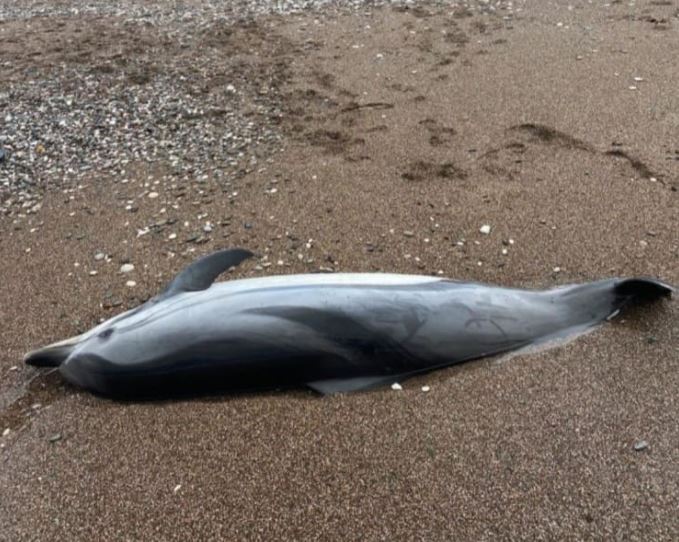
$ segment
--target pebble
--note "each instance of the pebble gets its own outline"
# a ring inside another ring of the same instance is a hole
[[[429,392],[430,390],[430,386],[426,385],[425,385],[421,387],[421,391],[424,392]]]
[[[150,199],[154,199],[159,197],[159,193],[154,191],[148,194],[148,196]]]
[[[170,235],[169,233],[168,239],[171,240],[175,240],[177,238],[177,234],[175,233],[171,233]]]
[[[120,272],[123,273],[128,273],[134,270],[134,265],[130,263],[125,263],[127,264],[123,264],[120,268]]]
[[[173,492],[175,494],[180,490],[182,486],[181,484],[178,484],[174,487]]]
[[[486,235],[490,234],[491,230],[491,226],[487,224],[483,224],[485,225],[482,225],[479,231],[483,234]]]
[[[94,276],[98,275],[98,271],[94,270],[92,270],[88,272],[90,276]]]
[[[412,237],[414,236],[414,232],[409,230],[405,230],[403,233],[404,236],[407,237]]]
[[[126,286],[131,288],[136,286],[136,281],[130,280],[126,282]]]
[[[634,443],[634,450],[637,451],[642,451],[648,448],[649,447],[649,443],[644,440],[640,440]]]
[[[2,436],[5,437],[9,435],[11,430],[9,429],[11,428],[5,428],[3,431]]]
[[[396,382],[391,385],[391,389],[395,391],[399,391],[403,389],[401,385],[400,384]]]
[[[105,254],[102,252],[97,252],[94,256],[95,261],[100,261],[104,259],[105,258]]]
[[[62,439],[62,435],[59,433],[57,433],[53,435],[48,439],[50,443],[54,443]]]

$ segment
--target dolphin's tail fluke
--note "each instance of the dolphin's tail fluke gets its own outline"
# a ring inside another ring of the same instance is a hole
[[[651,302],[661,298],[670,296],[674,290],[670,285],[653,278],[637,277],[638,278],[621,279],[617,278],[601,280],[584,284],[569,286],[558,289],[554,301],[566,303],[569,308],[568,315],[569,326],[573,323],[592,325],[614,317],[626,306]]]
[[[67,358],[79,343],[82,336],[78,335],[49,345],[39,349],[27,353],[24,357],[24,362],[29,365],[41,367],[57,367]]]
[[[653,301],[662,297],[669,297],[675,290],[672,286],[654,278],[638,277],[618,281],[614,288],[615,294],[628,301],[637,302]]]

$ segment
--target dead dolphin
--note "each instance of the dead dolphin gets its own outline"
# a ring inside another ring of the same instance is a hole
[[[161,294],[134,309],[121,314],[83,334],[29,353],[25,359],[27,364],[56,366],[67,381],[97,393],[116,397],[163,396],[210,391],[249,390],[305,386],[324,394],[366,389],[472,359],[514,350],[585,330],[613,316],[626,304],[671,295],[673,287],[651,278],[611,279],[541,291],[532,291],[460,282],[436,277],[389,274],[313,274],[244,279],[212,284],[218,275],[253,255],[248,250],[222,250],[197,260],[180,273]]]

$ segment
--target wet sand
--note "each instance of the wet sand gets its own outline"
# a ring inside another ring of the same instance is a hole
[[[144,403],[120,403],[92,396],[21,364],[27,350],[77,333],[149,297],[195,256],[229,246],[244,246],[266,256],[245,264],[223,279],[320,270],[444,274],[452,278],[537,288],[614,276],[653,275],[679,286],[679,66],[670,51],[679,50],[677,2],[614,3],[609,6],[553,4],[534,3],[485,12],[458,7],[383,8],[264,17],[234,27],[228,38],[211,44],[253,84],[239,106],[256,120],[259,100],[275,105],[262,113],[281,135],[280,143],[262,146],[257,164],[228,171],[228,185],[215,174],[185,184],[168,176],[171,164],[132,162],[123,175],[96,171],[76,185],[46,186],[37,213],[0,216],[0,314],[4,325],[0,353],[0,539],[213,540],[426,540],[571,539],[676,540],[679,536],[679,307],[674,300],[635,310],[587,335],[556,349],[502,360],[483,360],[404,382],[403,389],[322,398],[305,391]],[[22,60],[41,74],[41,56]],[[136,266],[130,274],[118,271],[126,261]]]

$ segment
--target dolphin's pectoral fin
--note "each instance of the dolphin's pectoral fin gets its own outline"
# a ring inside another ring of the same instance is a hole
[[[253,256],[253,253],[244,249],[226,249],[210,254],[199,259],[188,266],[176,276],[161,295],[167,297],[183,292],[196,291],[204,290],[210,287],[216,278],[222,273],[230,268],[238,265],[245,260]]]
[[[398,382],[402,377],[398,375],[390,376],[371,376],[339,379],[330,379],[311,382],[306,383],[307,386],[318,393],[325,395],[340,393],[347,393],[366,390],[391,383]]]

